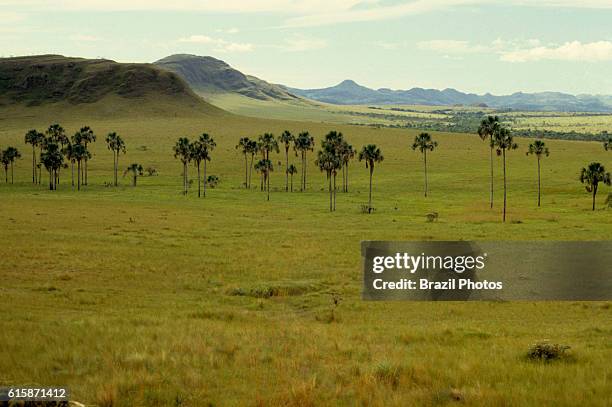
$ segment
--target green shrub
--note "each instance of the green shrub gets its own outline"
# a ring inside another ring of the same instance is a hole
[[[533,360],[540,360],[547,361],[561,359],[567,356],[566,352],[570,347],[570,346],[558,344],[553,344],[546,342],[540,342],[532,345],[529,349],[527,355],[528,359]]]

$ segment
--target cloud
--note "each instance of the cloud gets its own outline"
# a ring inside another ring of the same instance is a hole
[[[417,47],[422,50],[426,50],[448,54],[461,54],[478,53],[487,51],[489,47],[478,45],[471,45],[468,41],[454,40],[430,40],[428,41],[422,41],[417,43]]]
[[[223,39],[210,37],[205,35],[191,35],[191,36],[178,39],[178,42],[183,43],[200,44],[204,44],[213,46],[213,51],[218,52],[224,53],[228,52],[249,52],[253,50],[254,46],[249,43],[243,43],[229,42]]]
[[[539,39],[517,40],[506,40],[498,39],[487,45],[473,44],[468,41],[454,40],[434,40],[418,42],[416,46],[420,49],[440,53],[447,57],[451,55],[460,55],[480,53],[498,55],[500,60],[505,62],[520,63],[545,60],[573,61],[586,62],[612,61],[612,41],[601,41],[586,43],[578,41],[573,41],[562,44],[553,44],[543,45]]]
[[[582,43],[578,41],[571,41],[559,46],[539,46],[531,48],[502,52],[500,60],[508,62],[521,63],[532,61],[549,60],[591,62],[608,61],[612,61],[612,42],[608,41],[600,41],[588,43]]]
[[[327,41],[323,39],[317,38],[308,37],[300,35],[296,35],[286,39],[285,44],[280,47],[282,50],[290,52],[299,52],[315,50],[321,49],[327,47]]]

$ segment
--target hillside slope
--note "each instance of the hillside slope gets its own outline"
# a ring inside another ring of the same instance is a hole
[[[243,74],[223,61],[207,56],[200,56],[185,54],[176,54],[154,62],[156,66],[175,73],[185,80],[195,92],[205,97],[213,93],[237,93],[257,100],[271,100],[292,101],[301,99],[280,86],[269,83],[253,76]]]
[[[17,105],[30,107],[55,105],[59,104],[82,108],[82,105],[91,105],[92,110],[111,104],[114,110],[129,109],[168,109],[175,112],[186,110],[212,114],[221,114],[221,110],[207,103],[197,96],[182,79],[175,74],[158,68],[151,64],[119,63],[110,60],[74,58],[57,55],[41,55],[35,56],[8,58],[0,59],[0,105],[7,108]]]

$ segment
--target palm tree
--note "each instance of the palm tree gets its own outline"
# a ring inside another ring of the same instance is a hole
[[[91,128],[87,126],[84,126],[77,132],[72,140],[84,145],[86,151],[88,147],[88,144],[92,143],[96,141],[96,136]],[[84,159],[84,164],[81,170],[81,174],[83,181],[83,185],[88,185],[88,162],[91,157],[91,154],[87,154]]]
[[[107,134],[106,141],[108,149],[113,152],[114,166],[114,186],[118,186],[118,173],[119,155],[126,152],[126,147],[124,142],[122,138],[114,132]]]
[[[343,192],[348,192],[349,178],[349,164],[350,160],[354,158],[355,152],[352,146],[345,141],[344,140],[340,148],[340,154],[342,162],[343,176]]]
[[[287,171],[290,176],[290,191],[293,192],[293,175],[297,173],[297,169],[294,164],[290,164],[288,168],[287,167]]]
[[[32,144],[32,180],[33,184],[36,184],[38,180],[37,178],[37,174],[36,147],[42,146],[42,143],[44,139],[44,134],[39,132],[34,129],[28,131],[25,135],[25,144]]]
[[[610,173],[605,170],[604,166],[597,162],[593,162],[586,168],[582,168],[580,176],[580,180],[585,186],[587,192],[592,192],[592,209],[594,212],[596,201],[596,196],[598,189],[599,183],[602,183],[606,185],[611,186],[612,180]]]
[[[437,142],[432,140],[431,136],[427,133],[421,133],[420,135],[415,137],[414,144],[413,142],[412,148],[415,152],[418,149],[423,155],[424,163],[425,187],[424,192],[424,196],[427,197],[428,189],[427,166],[427,151],[432,151],[438,146]]]
[[[248,181],[248,189],[252,188],[251,187],[252,171],[253,170],[254,158],[255,155],[258,151],[258,144],[256,140],[250,140],[248,144],[248,152],[249,152],[251,156],[249,168]]]
[[[174,157],[180,159],[183,165],[183,194],[187,195],[188,190],[187,169],[187,165],[191,159],[191,145],[188,138],[184,137],[180,137],[173,148],[174,153]]]
[[[270,159],[262,159],[255,164],[255,170],[262,173],[263,178],[267,180],[267,184],[266,188],[267,192],[267,200],[270,201],[270,174],[273,170],[273,165]]]
[[[323,151],[330,153],[334,158],[332,167],[329,175],[333,178],[333,184],[332,188],[333,192],[333,208],[335,211],[336,195],[336,178],[338,169],[343,168],[342,148],[346,143],[343,138],[343,133],[335,131],[330,131],[325,137],[321,144]]]
[[[248,160],[247,155],[250,151],[250,146],[251,140],[247,137],[241,137],[237,145],[234,147],[238,150],[239,149],[244,156],[245,162],[245,188],[248,188]]]
[[[306,157],[307,155],[307,151],[314,151],[314,138],[306,131],[300,133],[294,141],[294,149],[297,156],[298,150],[301,155],[302,167],[301,182],[300,191],[306,191],[306,177],[307,161]]]
[[[216,146],[214,139],[207,134],[203,133],[198,140],[191,145],[192,152],[191,158],[195,161],[198,169],[198,197],[200,197],[200,164],[203,160],[204,164],[204,188],[203,195],[206,196],[207,172],[207,161],[211,160],[210,154]]]
[[[8,170],[11,163],[10,157],[6,153],[6,151],[0,151],[0,162],[2,165],[4,169],[5,173],[5,183],[8,183]]]
[[[504,193],[503,216],[503,223],[506,219],[507,199],[507,187],[506,164],[506,150],[513,150],[518,148],[518,144],[513,141],[513,136],[510,130],[506,127],[498,126],[493,134],[493,138],[494,144],[497,148],[497,155],[503,155],[503,179]]]
[[[325,142],[323,142],[323,150],[318,151],[318,155],[317,159],[315,163],[319,168],[322,172],[326,172],[326,175],[329,182],[329,187],[330,201],[329,205],[330,212],[335,210],[334,200],[335,184],[332,188],[332,178],[335,171],[339,168],[341,164],[341,160],[339,156],[335,154],[333,150],[326,148]]]
[[[288,181],[289,176],[288,167],[289,169],[288,155],[289,149],[291,144],[294,140],[295,139],[293,135],[290,131],[286,130],[281,134],[281,135],[279,139],[280,142],[284,144],[286,156],[286,188],[286,192],[289,191],[289,179]]]
[[[494,197],[493,190],[493,156],[494,144],[493,137],[500,125],[498,116],[489,116],[482,121],[478,129],[478,134],[483,141],[489,140],[490,152],[490,204],[491,210],[493,207],[493,201]]]
[[[381,151],[375,144],[370,144],[363,146],[358,156],[359,161],[365,161],[367,169],[368,167],[370,171],[369,194],[368,212],[372,212],[372,181],[375,163],[381,163],[384,159]]]
[[[77,163],[77,189],[79,192],[82,182],[82,176],[81,176],[83,169],[83,163],[87,161],[91,157],[91,153],[89,152],[84,144],[73,144],[71,152],[73,156]]]
[[[64,158],[59,145],[50,139],[45,141],[44,146],[44,150],[41,156],[41,162],[49,172],[49,186],[50,190],[57,190],[57,177],[56,175],[63,163]]]
[[[11,169],[11,184],[15,183],[14,182],[14,164],[16,160],[21,158],[21,154],[16,147],[10,146],[2,152],[2,163],[5,169],[5,182],[9,183],[8,182],[8,170],[9,164]]]
[[[131,172],[132,176],[132,184],[135,188],[137,184],[137,180],[138,176],[142,176],[143,174],[143,166],[137,163],[132,163],[132,164],[128,166],[124,173],[124,177],[129,172]]]
[[[77,144],[68,143],[62,150],[65,156],[68,160],[70,162],[71,168],[71,186],[74,187],[74,165],[76,161],[75,156],[73,153],[74,149],[74,148]]]
[[[608,137],[607,140],[604,141],[603,146],[606,151],[611,150],[612,150],[612,137]]]
[[[259,146],[261,151],[263,155],[263,160],[270,160],[269,155],[271,151],[279,152],[279,146],[277,141],[272,133],[265,133],[259,137]],[[269,174],[269,172],[262,172],[263,176],[263,184],[266,189],[269,186],[269,182],[267,182],[267,177]]]
[[[58,124],[51,124],[45,132],[47,137],[50,141],[59,145],[60,149],[64,148],[69,142],[69,140],[63,127]],[[57,183],[58,185],[61,177],[59,177],[61,166],[54,170],[54,176],[55,178],[54,183],[55,188]],[[62,159],[63,161],[63,154]]]
[[[535,140],[534,143],[531,143],[528,148],[527,155],[535,155],[537,159],[538,183],[538,207],[542,206],[541,205],[541,178],[540,174],[541,166],[540,161],[543,156],[549,156],[549,150],[543,141],[539,140]]]

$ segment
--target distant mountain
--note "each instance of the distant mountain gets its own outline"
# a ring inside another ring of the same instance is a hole
[[[153,101],[159,105],[177,104],[186,107],[221,111],[200,99],[180,77],[150,64],[118,63],[110,60],[74,58],[57,55],[40,55],[0,59],[0,104],[10,104],[19,103],[32,106],[61,102],[73,104],[88,104],[95,103],[107,98],[113,98],[113,104],[137,99],[140,105],[146,100]]]
[[[237,93],[257,100],[296,100],[301,99],[282,87],[243,73],[233,68],[223,61],[207,56],[200,56],[185,54],[176,54],[154,62],[156,66],[175,73],[185,80],[197,94],[204,96],[210,93]]]
[[[443,90],[415,88],[407,90],[393,90],[384,88],[376,90],[362,86],[351,80],[346,80],[335,86],[321,89],[300,89],[285,87],[285,89],[293,94],[310,99],[333,104],[347,105],[354,104],[360,105],[367,104],[397,104],[420,105],[479,105],[505,109],[551,111],[569,111],[608,112],[612,111],[612,96],[601,96],[581,95],[577,96],[556,92],[526,93],[518,92],[511,95],[497,96],[488,93],[484,95],[465,93],[452,89]]]

